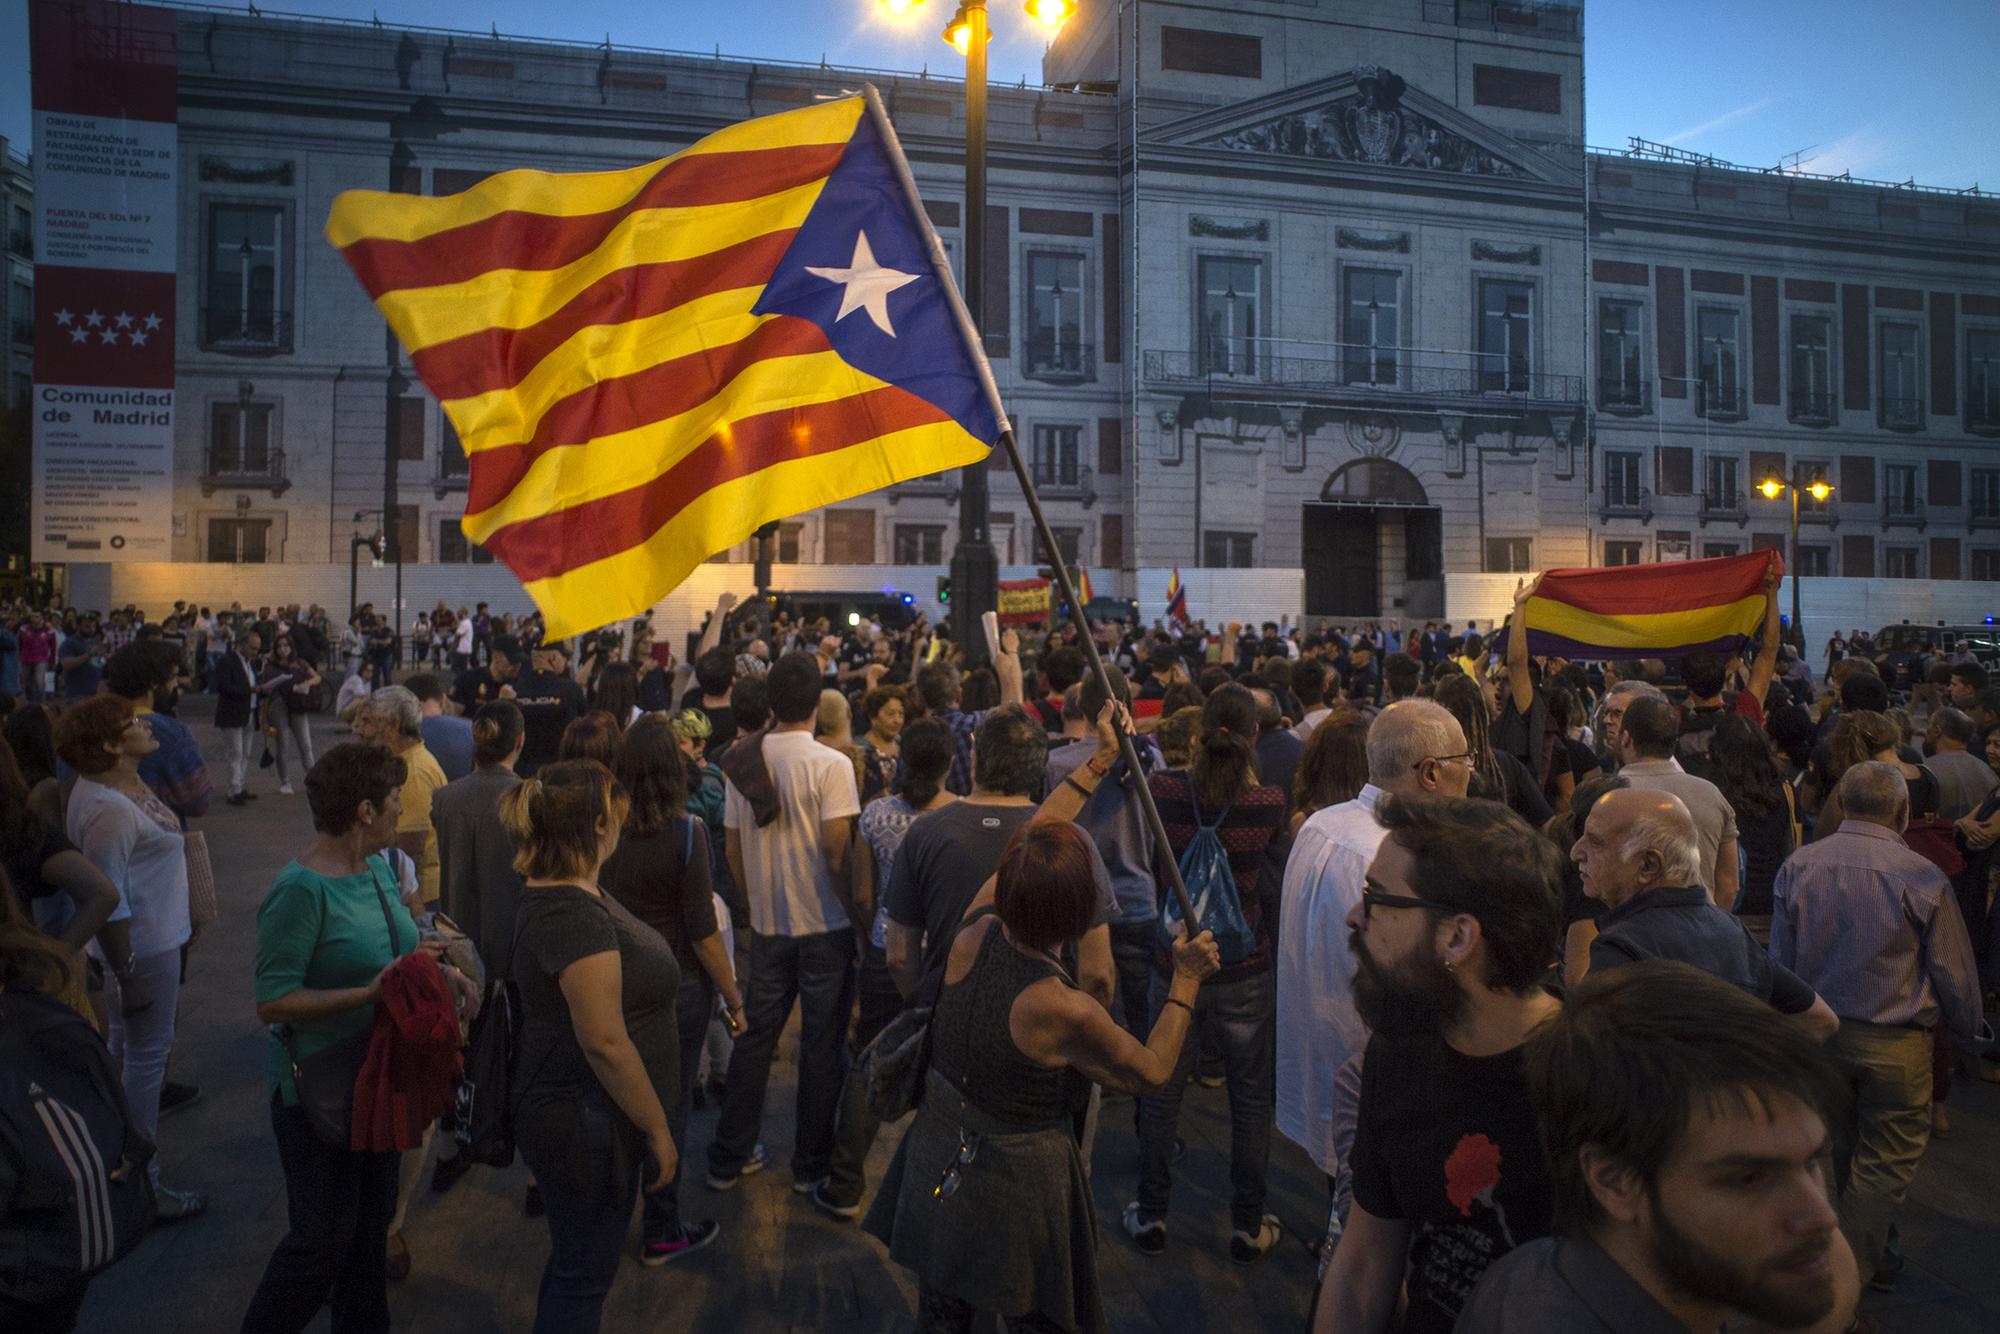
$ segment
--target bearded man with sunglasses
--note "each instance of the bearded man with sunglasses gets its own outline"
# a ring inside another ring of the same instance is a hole
[[[1550,1233],[1551,1185],[1524,1073],[1522,1047],[1532,1031],[1561,1006],[1542,986],[1557,955],[1560,930],[1561,854],[1502,804],[1477,799],[1397,796],[1381,802],[1377,815],[1386,832],[1347,920],[1358,963],[1354,991],[1357,1009],[1372,1031],[1361,1076],[1358,1124],[1352,1152],[1353,1205],[1318,1301],[1316,1334],[1386,1334],[1407,1283],[1405,1334],[1448,1334],[1486,1267],[1517,1246]]]

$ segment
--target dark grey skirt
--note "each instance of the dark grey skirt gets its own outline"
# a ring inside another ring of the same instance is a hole
[[[990,1117],[971,1106],[940,1072],[929,1072],[924,1102],[898,1149],[863,1226],[887,1245],[892,1259],[912,1270],[923,1286],[969,1303],[977,1310],[1014,1318],[1034,1314],[1081,1334],[1102,1334],[1106,1329],[1096,1258],[1096,1218],[1078,1150],[1067,1120],[1029,1131]],[[942,1200],[933,1194],[947,1169],[960,1154],[961,1128],[980,1137],[973,1163],[961,1169],[961,1186]]]

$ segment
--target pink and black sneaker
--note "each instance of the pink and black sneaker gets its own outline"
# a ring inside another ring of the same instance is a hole
[[[643,1266],[654,1267],[679,1259],[712,1243],[719,1236],[720,1226],[716,1220],[704,1219],[683,1225],[679,1230],[659,1236],[649,1236],[642,1243],[638,1259]]]

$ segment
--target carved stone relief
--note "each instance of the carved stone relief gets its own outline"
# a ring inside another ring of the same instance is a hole
[[[1269,222],[1262,220],[1220,218],[1207,215],[1196,214],[1190,216],[1188,228],[1190,236],[1203,238],[1269,241]]]
[[[1406,82],[1381,66],[1365,65],[1355,68],[1356,91],[1320,107],[1222,134],[1209,142],[1228,149],[1477,175],[1519,176],[1522,169],[1430,119],[1400,106]]]
[[[1410,235],[1405,232],[1366,232],[1346,227],[1336,227],[1336,244],[1346,249],[1408,254],[1410,250]]]

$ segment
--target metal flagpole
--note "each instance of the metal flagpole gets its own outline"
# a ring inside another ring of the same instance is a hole
[[[1082,629],[1082,641],[1090,670],[1108,699],[1116,699],[1090,621],[1072,582],[1013,433],[983,346],[955,283],[942,243],[929,223],[917,186],[880,96],[873,85],[862,86],[868,112],[881,133],[913,218],[927,242],[933,267],[999,427],[1001,444],[1006,450],[1044,549],[1050,553],[1054,579],[1072,618]],[[1119,731],[1120,753],[1130,773],[1147,823],[1167,871],[1170,887],[1192,932],[1199,929],[1199,919],[1174,857],[1131,735]]]

